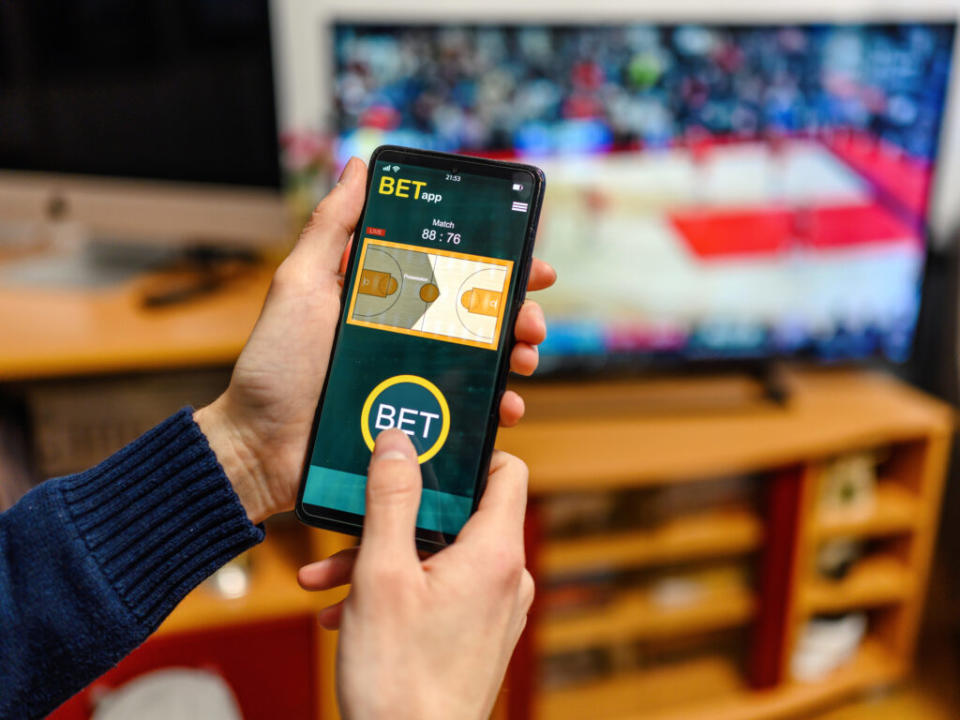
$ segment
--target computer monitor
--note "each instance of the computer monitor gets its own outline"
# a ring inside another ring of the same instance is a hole
[[[174,0],[157,4],[107,0],[12,0],[0,4],[0,221],[75,220],[92,234],[123,240],[150,239],[195,242],[255,243],[279,239],[290,231],[282,199],[268,0]]]
[[[542,351],[548,367],[611,362],[749,359],[803,355],[832,360],[879,356],[902,361],[909,353],[918,309],[929,220],[929,203],[957,28],[951,20],[899,18],[818,21],[606,22],[379,22],[368,18],[334,21],[330,46],[336,132],[341,160],[383,142],[528,160],[545,168],[548,188],[537,253],[557,266],[562,281],[542,298],[551,330]]]

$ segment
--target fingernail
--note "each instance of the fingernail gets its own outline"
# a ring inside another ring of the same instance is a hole
[[[409,460],[408,456],[404,453],[398,450],[387,450],[374,456],[376,460],[394,460],[398,459],[403,460]]]
[[[417,455],[416,451],[409,438],[405,433],[397,429],[393,428],[384,431],[377,436],[372,460],[402,458],[413,462]]]
[[[324,566],[329,562],[330,558],[325,558],[325,559],[313,562],[306,565],[301,568],[303,570],[315,570]]]
[[[337,184],[342,184],[348,181],[356,171],[357,163],[354,161],[358,159],[354,156],[349,159],[340,176]]]

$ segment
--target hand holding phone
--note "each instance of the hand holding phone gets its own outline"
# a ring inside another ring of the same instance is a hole
[[[367,172],[363,162],[355,158],[348,163],[339,182],[319,204],[292,251],[277,270],[257,322],[235,366],[228,389],[212,404],[196,411],[195,416],[252,521],[258,524],[272,514],[293,509],[318,398],[326,375],[335,328],[340,314],[341,262],[364,203]],[[542,341],[545,332],[542,313],[535,302],[528,301],[519,312],[515,328],[516,342],[510,360],[512,371],[529,375],[537,365],[536,344]],[[523,414],[523,402],[509,390],[500,402],[501,425],[515,424]],[[556,273],[545,263],[534,260],[527,289],[538,290],[551,286]]]

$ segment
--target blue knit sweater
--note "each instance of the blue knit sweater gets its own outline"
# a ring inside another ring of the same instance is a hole
[[[251,523],[189,409],[184,409],[93,469],[78,474],[49,480],[29,492],[13,507],[0,515],[0,718],[38,718],[46,715],[141,644],[189,591],[228,560],[262,540],[264,531]]]

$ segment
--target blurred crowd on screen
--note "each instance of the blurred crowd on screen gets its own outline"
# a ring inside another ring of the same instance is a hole
[[[648,148],[695,141],[700,137],[760,138],[799,133],[813,134],[839,128],[863,130],[920,158],[933,158],[950,59],[953,30],[947,25],[751,27],[689,26],[471,26],[455,27],[351,25],[335,27],[337,127],[345,155],[358,143],[389,142],[452,151],[534,154]]]

